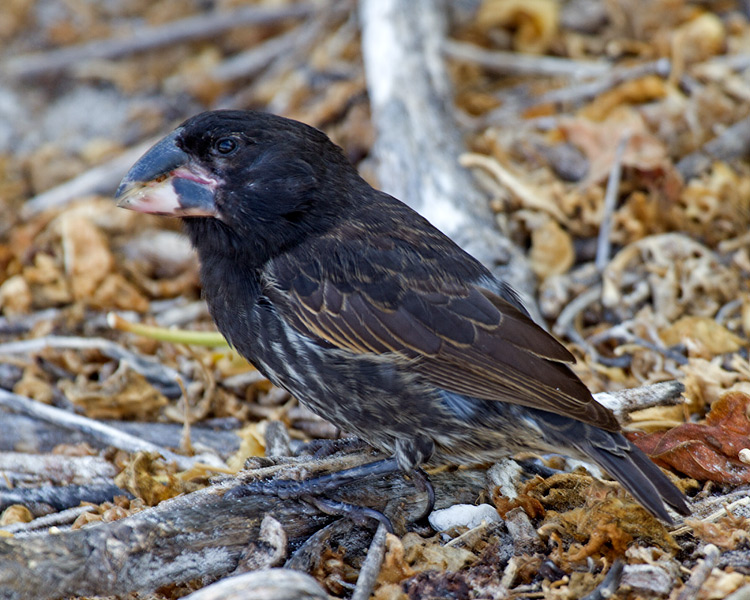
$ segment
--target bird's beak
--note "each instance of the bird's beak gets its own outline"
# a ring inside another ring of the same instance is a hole
[[[182,130],[178,128],[147,151],[130,170],[120,184],[115,195],[118,206],[139,212],[179,217],[202,216],[218,217],[215,201],[215,192],[219,182],[207,172],[199,167],[191,160],[190,156],[177,146],[176,141]]]

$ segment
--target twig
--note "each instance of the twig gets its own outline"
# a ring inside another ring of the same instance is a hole
[[[693,571],[685,586],[677,596],[677,600],[693,600],[698,597],[699,592],[713,569],[717,565],[720,554],[719,550],[714,544],[707,544],[703,550],[705,558],[699,561],[699,563]]]
[[[83,338],[68,336],[47,336],[43,337],[0,344],[0,356],[10,354],[29,354],[38,352],[48,347],[81,350],[96,350],[113,359],[127,362],[130,367],[144,376],[150,382],[158,387],[167,397],[177,397],[181,393],[177,381],[184,378],[179,372],[154,360],[139,355],[109,340],[101,338]]]
[[[78,506],[83,502],[89,502],[95,504],[112,501],[115,496],[133,497],[127,492],[110,481],[80,485],[54,486],[50,485],[35,487],[20,487],[10,490],[0,490],[0,512],[11,505],[20,504],[28,507],[35,516],[40,516],[48,513],[50,507],[56,510],[64,510]],[[0,587],[0,598],[2,591]]]
[[[186,303],[184,298],[180,298],[178,303],[170,301],[169,305],[157,306],[157,301],[151,302],[150,307],[149,314],[153,315],[155,321],[159,326],[166,327],[179,326],[189,323],[193,323],[209,315],[207,306],[204,300],[195,301]]]
[[[580,294],[564,307],[560,313],[553,327],[553,333],[560,337],[566,337],[575,343],[580,345],[595,358],[599,356],[598,352],[582,336],[575,327],[575,323],[577,316],[583,312],[587,307],[601,298],[602,290],[601,284],[597,284],[589,288]]]
[[[743,71],[750,68],[750,53],[743,53],[721,55],[699,64],[693,65],[692,70],[698,73],[705,68],[712,69],[718,66],[727,68],[734,71]]]
[[[380,572],[384,556],[387,533],[386,527],[381,523],[378,527],[370,546],[368,552],[357,579],[356,587],[351,597],[351,600],[369,600]]]
[[[490,51],[474,45],[447,39],[443,44],[443,50],[448,57],[466,62],[473,62],[495,73],[506,75],[561,76],[579,79],[590,77],[597,77],[611,72],[613,66],[607,61],[584,61],[545,56],[535,56],[512,52]]]
[[[177,344],[193,345],[228,349],[229,345],[225,338],[217,331],[201,331],[182,329],[177,329],[160,326],[149,325],[138,322],[130,321],[113,312],[108,312],[107,317],[107,324],[113,329],[154,340]]]
[[[13,534],[17,537],[24,533],[56,526],[64,525],[75,521],[80,515],[94,510],[94,506],[78,506],[64,510],[37,518],[27,523],[14,523],[3,526],[0,526],[0,531],[5,531]]]
[[[48,209],[62,207],[79,197],[91,194],[114,192],[119,182],[134,162],[150,148],[159,138],[152,138],[124,152],[118,156],[79,175],[28,200],[21,209],[21,218],[26,220]]]
[[[685,391],[684,385],[677,381],[669,381],[623,390],[598,393],[594,395],[596,400],[613,411],[620,422],[624,423],[628,421],[628,414],[635,411],[655,406],[676,405],[682,402],[681,394]]]
[[[714,496],[701,500],[693,500],[692,506],[693,514],[704,512],[707,507],[711,511],[711,507],[722,504],[720,508],[701,518],[704,523],[715,523],[720,519],[732,514],[736,509],[746,507],[750,504],[750,496],[746,485],[742,487],[727,494],[719,497]],[[671,532],[676,537],[692,531],[692,527],[688,522]],[[733,497],[738,497],[738,499],[730,502],[727,501]]]
[[[582,102],[595,97],[622,83],[654,74],[663,77],[668,77],[672,66],[668,59],[660,59],[655,61],[628,67],[620,67],[604,73],[594,81],[579,83],[552,90],[536,96],[525,94],[520,98],[513,95],[512,88],[503,90],[498,96],[502,96],[503,104],[478,118],[473,123],[474,128],[483,127],[490,123],[496,123],[516,116],[521,112],[536,106],[553,104],[558,105],[576,105]]]
[[[111,59],[138,52],[147,51],[174,44],[209,38],[233,28],[251,25],[259,25],[273,23],[284,20],[309,16],[313,11],[312,4],[298,3],[280,7],[248,6],[231,11],[202,14],[171,22],[161,26],[136,28],[125,38],[99,40],[78,46],[69,47],[45,53],[18,56],[7,61],[4,70],[6,74],[21,78],[34,77],[49,73],[75,68],[83,61],[94,59]]]
[[[295,47],[300,36],[304,35],[308,28],[301,26],[288,31],[284,34],[274,37],[257,46],[228,58],[211,70],[208,75],[214,82],[225,83],[244,78],[249,78],[257,74],[275,59]]]
[[[619,587],[622,580],[624,568],[624,562],[618,558],[614,562],[602,581],[593,591],[582,598],[581,600],[605,600],[613,597]]]
[[[293,45],[276,55],[268,57],[272,59],[265,67],[263,72],[259,72],[249,85],[223,99],[213,108],[222,109],[244,108],[257,105],[259,97],[265,97],[267,88],[272,88],[275,92],[264,109],[279,114],[286,114],[290,108],[288,101],[290,95],[295,96],[295,85],[307,85],[307,79],[304,75],[307,68],[310,52],[317,46],[323,32],[329,30],[331,23],[345,5],[337,4],[335,7],[317,14],[314,18],[305,20],[304,27],[296,28],[297,35],[290,39]],[[264,53],[260,46],[254,49],[260,53],[254,58],[248,55],[252,50],[248,51],[244,59],[238,59],[248,63],[262,60]],[[294,73],[294,82],[290,87],[288,79],[289,73]],[[237,66],[227,68],[239,71],[241,67]],[[279,85],[279,81],[284,81],[284,85]]]
[[[0,406],[6,407],[15,412],[21,413],[66,428],[84,432],[89,436],[105,444],[130,452],[145,451],[159,453],[168,461],[172,461],[182,470],[187,470],[199,464],[208,464],[212,466],[224,466],[215,455],[202,455],[195,457],[188,457],[179,455],[167,449],[88,418],[73,414],[63,410],[37,402],[28,398],[0,389]]]
[[[31,329],[38,323],[42,321],[53,321],[60,316],[61,312],[60,308],[50,308],[22,315],[14,315],[11,317],[0,316],[0,334],[5,335],[10,335],[23,333],[27,332]]]
[[[709,141],[699,149],[682,158],[677,165],[678,170],[686,180],[693,178],[709,168],[715,161],[731,159],[746,156],[750,151],[750,117],[747,117],[728,127],[718,136]]]
[[[116,475],[118,471],[111,462],[96,456],[68,456],[49,454],[42,455],[25,452],[0,452],[0,472],[14,472],[20,474],[33,474],[35,481],[43,480],[58,485],[72,484],[81,485],[95,481],[112,480]],[[13,483],[13,475],[10,482]]]
[[[586,341],[593,347],[602,342],[609,339],[616,339],[626,343],[638,345],[653,351],[668,359],[674,360],[679,365],[684,365],[688,363],[688,359],[680,353],[665,346],[660,341],[652,342],[631,332],[626,326],[631,321],[626,321],[594,335]]]
[[[610,171],[605,194],[602,220],[600,226],[597,242],[597,247],[595,263],[598,271],[603,272],[609,262],[611,242],[610,238],[612,225],[613,216],[618,195],[622,169],[622,158],[631,136],[629,132],[623,135],[618,144],[616,150],[613,163]]]

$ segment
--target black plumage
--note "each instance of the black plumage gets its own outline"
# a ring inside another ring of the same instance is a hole
[[[575,359],[559,342],[532,321],[512,290],[405,204],[367,184],[325,134],[304,124],[268,114],[249,111],[214,111],[192,117],[148,152],[133,168],[118,189],[119,205],[139,211],[183,217],[186,231],[199,254],[204,291],[213,319],[229,342],[274,383],[288,390],[315,412],[396,458],[407,473],[427,461],[466,464],[496,460],[520,450],[560,452],[597,462],[631,492],[640,503],[659,518],[670,521],[664,502],[683,514],[690,513],[683,495],[642,452],[625,439],[611,411],[599,404],[568,366]]]

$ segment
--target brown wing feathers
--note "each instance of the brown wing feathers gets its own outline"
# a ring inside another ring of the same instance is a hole
[[[356,353],[397,353],[409,360],[412,368],[437,386],[450,391],[486,400],[509,402],[562,414],[611,430],[619,430],[619,426],[611,413],[593,400],[588,390],[564,363],[575,360],[566,349],[513,305],[486,289],[474,287],[445,291],[400,290],[398,306],[389,307],[377,302],[358,290],[343,292],[329,279],[315,281],[309,270],[307,275],[298,276],[291,285],[285,286],[276,280],[277,306],[288,306],[287,317],[302,333]]]

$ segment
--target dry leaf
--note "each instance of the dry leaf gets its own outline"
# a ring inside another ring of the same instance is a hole
[[[4,526],[16,523],[28,523],[32,521],[34,517],[30,510],[25,505],[15,504],[7,507],[0,515],[0,526]]]
[[[147,452],[139,452],[132,459],[122,472],[115,478],[115,483],[120,487],[127,490],[150,506],[154,506],[164,500],[177,496],[184,491],[180,480],[168,470],[164,462],[158,454]]]
[[[155,417],[169,401],[139,373],[129,368],[123,362],[120,368],[103,382],[93,381],[85,374],[80,374],[74,381],[62,380],[57,384],[70,401],[83,409],[85,414],[91,418],[105,418],[136,419],[143,420]]]
[[[555,221],[547,218],[543,224],[532,231],[530,257],[531,267],[539,278],[544,279],[552,275],[557,275],[567,272],[573,264],[575,259],[575,253],[571,236]]]
[[[745,345],[744,340],[731,332],[710,317],[686,316],[659,332],[662,341],[669,346],[685,343],[687,339],[700,345],[701,349],[708,353],[707,359],[719,354],[735,352]]]
[[[24,278],[20,275],[14,275],[4,281],[0,287],[0,309],[4,315],[10,316],[27,313],[30,311],[32,303],[32,295],[30,287]]]
[[[480,31],[495,27],[506,27],[514,30],[514,49],[520,52],[536,54],[544,53],[556,36],[559,22],[559,3],[555,0],[483,0],[477,15],[476,24]]]
[[[737,458],[740,450],[748,447],[750,438],[750,396],[740,392],[727,392],[715,402],[706,418],[705,424],[686,423],[665,432],[659,432],[643,435],[632,433],[626,434],[638,447],[649,455],[657,464],[674,469],[697,480],[709,480],[722,483],[737,484],[750,482],[750,465],[745,464]]]
[[[65,262],[65,269],[70,281],[72,293],[75,300],[90,300],[96,290],[106,276],[112,272],[115,264],[106,239],[96,226],[86,219],[69,214],[65,214],[61,219],[61,224],[60,228]]]
[[[629,107],[619,106],[606,116],[606,120],[598,121],[583,117],[560,119],[560,129],[568,141],[578,147],[587,157],[590,165],[586,181],[590,184],[606,181],[616,156],[617,142],[628,135],[628,142],[622,157],[622,165],[642,172],[668,172],[674,170],[663,142],[651,133],[640,114]]]

